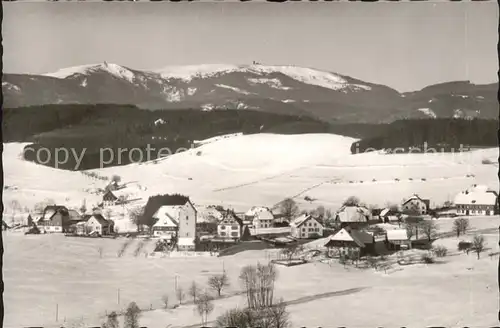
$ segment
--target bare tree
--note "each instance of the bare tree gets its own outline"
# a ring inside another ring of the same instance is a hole
[[[213,299],[209,294],[205,292],[204,294],[200,295],[197,301],[196,302],[197,311],[198,313],[202,319],[202,325],[206,325],[208,320],[208,316],[214,309]]]
[[[343,203],[344,206],[356,206],[360,205],[360,199],[358,197],[354,196],[351,196],[347,198]]]
[[[166,294],[165,293],[162,297],[162,301],[164,305],[165,309],[169,308],[168,307],[169,301],[169,296]]]
[[[326,218],[326,210],[324,206],[320,205],[314,210],[312,214],[316,217],[322,219]]]
[[[412,240],[411,239],[415,234],[415,225],[412,223],[406,223],[405,226],[406,231],[408,239]]]
[[[144,209],[141,207],[137,207],[130,209],[128,214],[129,214],[130,221],[137,227],[137,231],[140,231],[141,221],[143,214]]]
[[[461,234],[465,234],[470,227],[470,223],[468,219],[464,218],[458,218],[454,220],[453,225],[452,231],[455,233],[456,233],[457,239]]]
[[[420,225],[421,228],[424,235],[427,237],[428,241],[430,241],[434,238],[436,237],[438,230],[436,223],[433,221],[423,221]]]
[[[119,328],[118,316],[116,312],[114,311],[111,312],[111,313],[107,315],[107,319],[105,323],[103,324],[103,328]]]
[[[296,217],[299,212],[299,208],[294,200],[290,198],[285,198],[280,204],[280,211],[284,218],[290,221],[294,218]]]
[[[229,286],[229,281],[228,276],[224,273],[219,275],[215,275],[209,278],[208,283],[208,284],[211,288],[217,292],[219,297],[221,296],[222,289]]]
[[[282,298],[278,303],[268,308],[267,309],[266,318],[270,321],[268,327],[277,328],[288,328],[292,325],[289,319],[289,314],[286,308],[286,304]]]
[[[182,302],[185,296],[184,292],[182,288],[183,287],[178,287],[176,291],[177,300],[179,301],[179,304],[182,304]]]
[[[15,199],[10,202],[10,203],[12,214],[11,223],[13,224],[15,221],[15,217],[18,211],[19,211],[23,208],[22,207],[19,201]]]
[[[477,257],[478,259],[480,258],[480,254],[485,248],[485,239],[483,235],[475,235],[472,244],[473,251],[477,253]]]
[[[199,288],[195,281],[193,281],[188,291],[189,297],[190,295],[193,299],[193,302],[196,302],[198,294],[199,294]]]
[[[122,180],[120,176],[118,175],[112,175],[111,179],[111,183],[112,182],[115,184],[119,184],[121,181]]]
[[[304,249],[304,247],[302,245],[294,243],[295,244],[290,244],[285,247],[281,252],[287,259],[289,263],[292,260],[295,255],[301,253]]]

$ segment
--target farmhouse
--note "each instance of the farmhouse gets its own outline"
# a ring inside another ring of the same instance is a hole
[[[249,235],[248,229],[243,223],[241,219],[235,215],[235,213],[231,211],[227,211],[222,220],[217,227],[217,237],[224,239],[232,239],[239,240],[243,238],[244,232]]]
[[[340,254],[350,254],[355,253],[359,256],[363,256],[365,254],[374,253],[375,246],[374,248],[375,241],[373,235],[370,234],[363,231],[357,230],[350,227],[345,227],[347,228],[343,228],[329,238],[328,242],[324,246],[328,248],[328,252],[331,256],[336,251]]]
[[[188,197],[181,195],[162,195],[160,200],[161,204],[159,205],[151,205],[158,208],[153,215],[153,218],[158,218],[159,225],[153,227],[153,232],[155,235],[170,234],[172,237],[172,224],[167,222],[165,226],[162,226],[167,218],[173,219],[172,223],[177,223],[177,231],[176,235],[177,239],[177,245],[179,250],[194,250],[196,234],[197,220],[197,211],[196,209]],[[149,201],[146,206],[148,208]]]
[[[95,213],[90,215],[85,215],[83,218],[85,222],[86,233],[91,233],[95,232],[99,235],[109,235],[113,233],[114,221],[105,219],[101,214]],[[77,226],[82,223],[77,223]],[[78,227],[77,232],[78,234]]]
[[[257,229],[266,228],[271,228],[273,223],[274,216],[269,208],[265,207],[253,207],[245,213],[245,220],[251,221],[253,228]]]
[[[65,206],[55,205],[50,205],[45,207],[43,211],[42,216],[37,219],[36,224],[41,231],[50,232],[59,232],[63,233],[68,232],[72,229],[70,227],[78,222],[81,218],[77,211],[73,210],[68,210]]]
[[[455,197],[454,201],[458,215],[483,215],[488,216],[498,214],[498,195],[496,191],[490,190],[485,186],[480,186],[474,185],[474,186],[460,193]]]
[[[384,223],[394,222],[399,220],[398,212],[389,208],[385,208],[381,210],[378,216],[379,216],[380,221],[381,221]]]
[[[132,185],[123,186],[112,188],[107,188],[104,194],[102,200],[103,200],[102,204],[105,206],[124,205],[133,201],[141,199],[141,197],[139,193],[139,189]]]
[[[366,208],[362,206],[354,205],[343,205],[337,212],[335,218],[335,222],[340,224],[341,229],[348,226],[352,227],[356,227],[365,226],[374,221],[372,217],[371,212]]]
[[[161,207],[154,213],[153,218],[157,220],[153,227],[152,226],[153,235],[160,237],[167,240],[172,240],[176,238],[179,225],[178,217],[177,219],[172,216],[177,214],[176,211],[173,211],[173,207],[167,205]]]
[[[406,229],[392,229],[386,231],[386,237],[387,243],[390,249],[395,250],[403,249],[407,249],[411,248],[411,242],[407,234]]]
[[[428,199],[423,199],[417,195],[415,193],[414,195],[406,200],[403,201],[402,206],[402,211],[408,213],[419,215],[422,215],[427,214],[428,211],[430,206],[430,200]]]
[[[291,236],[298,239],[303,239],[323,236],[323,228],[322,224],[318,222],[315,218],[308,214],[304,214],[294,219],[290,224],[291,230]]]

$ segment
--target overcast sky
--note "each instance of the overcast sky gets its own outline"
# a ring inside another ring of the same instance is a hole
[[[498,5],[494,1],[477,3],[448,2],[444,3],[294,3],[275,4],[265,3],[120,3],[113,2],[3,3],[4,73],[38,73],[51,72],[63,67],[104,62],[115,63],[137,69],[154,69],[172,65],[212,63],[248,64],[255,60],[264,64],[291,64],[333,71],[370,82],[384,84],[401,91],[416,90],[430,84],[455,80],[470,80],[477,83],[489,83],[497,81],[498,60],[497,53]]]

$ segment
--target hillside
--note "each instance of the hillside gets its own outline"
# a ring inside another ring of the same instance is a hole
[[[291,66],[247,65],[205,65],[169,67],[153,71],[141,71],[110,63],[63,68],[56,72],[42,75],[4,74],[2,86],[5,107],[13,108],[51,104],[95,104],[100,103],[131,104],[143,109],[194,109],[208,111],[216,109],[255,110],[280,114],[305,115],[328,122],[347,123],[385,123],[404,118],[448,117],[455,116],[476,116],[494,119],[497,115],[496,91],[497,83],[483,86],[462,82],[427,87],[420,91],[402,94],[389,87],[359,80],[351,77],[310,68]]]
[[[3,137],[5,142],[30,142],[26,149],[30,148],[36,150],[24,152],[27,160],[55,167],[57,149],[62,147],[83,155],[80,162],[73,156],[69,156],[69,160],[64,163],[59,163],[58,168],[83,170],[109,166],[124,165],[134,162],[142,162],[154,160],[159,157],[194,147],[194,141],[224,135],[238,133],[248,134],[261,133],[292,134],[319,133],[332,133],[355,137],[366,137],[379,133],[383,126],[358,124],[354,125],[334,125],[306,116],[281,115],[250,110],[241,111],[219,110],[208,111],[188,110],[177,110],[161,111],[141,110],[134,106],[124,105],[51,105],[4,110]],[[46,157],[37,157],[35,151],[43,148],[50,150],[50,159],[44,164]]]
[[[401,151],[423,152],[425,147],[433,149],[437,151],[457,152],[460,148],[477,147],[496,147],[498,144],[498,121],[477,119],[470,120],[458,119],[423,119],[421,120],[405,120],[397,121],[389,125],[383,132],[378,135],[365,138],[355,142],[351,147],[351,153],[365,152],[370,149],[374,150]]]

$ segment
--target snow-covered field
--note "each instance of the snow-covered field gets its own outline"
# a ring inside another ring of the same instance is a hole
[[[235,293],[242,290],[237,278],[243,266],[276,258],[276,250],[248,251],[227,257],[165,258],[146,258],[141,253],[137,258],[133,254],[140,241],[134,240],[120,259],[116,253],[126,239],[94,239],[65,237],[58,235],[26,236],[8,231],[4,236],[5,328],[34,325],[56,326],[56,308],[59,326],[63,322],[67,327],[99,325],[103,314],[122,309],[133,300],[146,311],[141,314],[141,325],[149,328],[180,327],[199,324],[200,320],[191,304],[185,304],[176,309],[162,310],[161,296],[168,294],[171,306],[176,303],[175,282],[186,291],[194,279],[204,289],[209,276],[226,270],[232,285],[222,293],[229,297],[215,301],[215,308],[208,320],[213,320],[227,309],[237,306],[244,306],[245,298]],[[498,251],[498,237],[496,233],[484,233],[488,248],[478,261],[475,254],[467,255],[456,251],[457,242],[462,239],[453,237],[439,240],[435,243],[447,246],[451,254],[438,263],[429,265],[419,264],[401,267],[397,265],[386,273],[372,269],[357,269],[351,266],[345,268],[336,261],[329,263],[316,262],[294,267],[278,267],[279,275],[275,295],[295,303],[288,306],[294,327],[346,326],[365,327],[379,326],[392,327],[448,326],[453,327],[492,327],[497,321],[498,292],[496,283],[497,259],[490,259],[487,254]],[[498,218],[471,217],[472,232],[464,238],[469,240],[476,231],[485,227],[496,228]],[[448,232],[452,224],[440,221],[440,232]],[[150,241],[143,250],[150,252],[153,245]],[[99,257],[99,246],[104,251]],[[356,288],[360,290],[347,291]]]
[[[497,166],[480,163],[487,158],[497,163],[498,149],[490,149],[461,154],[416,154],[386,155],[375,153],[351,155],[349,148],[354,139],[327,134],[287,135],[258,134],[221,139],[191,150],[154,162],[95,170],[100,176],[120,175],[123,182],[137,182],[142,198],[136,204],[146,201],[149,195],[178,192],[189,195],[196,205],[220,204],[244,211],[253,206],[271,206],[287,197],[294,197],[302,208],[324,205],[334,210],[349,196],[355,195],[368,204],[384,205],[388,202],[399,203],[402,198],[417,193],[437,204],[453,199],[454,195],[474,183],[483,184],[498,189]],[[143,308],[160,308],[162,295],[168,293],[173,303],[175,275],[186,289],[193,279],[205,285],[208,276],[225,268],[231,279],[231,287],[225,292],[230,294],[240,290],[237,277],[242,266],[265,261],[271,251],[249,251],[225,258],[157,258],[133,257],[133,251],[139,242],[135,240],[122,258],[117,258],[116,253],[125,240],[70,238],[59,236],[25,236],[19,233],[4,233],[5,328],[54,323],[57,305],[59,324],[66,319],[68,324],[80,321],[90,324],[101,324],[98,315],[124,307],[131,301],[135,301]],[[280,267],[280,277],[275,294],[290,301],[309,296],[315,297],[289,306],[293,327],[308,326],[340,326],[371,327],[375,325],[387,327],[397,326],[416,327],[433,325],[478,327],[495,325],[497,313],[496,262],[484,254],[480,261],[473,255],[461,254],[445,258],[445,264],[411,266],[387,275],[373,270],[363,271],[334,264],[314,263],[293,267]],[[46,198],[78,208],[85,198],[87,206],[100,202],[100,196],[89,192],[105,186],[105,181],[93,179],[79,172],[62,171],[25,162],[19,157],[23,144],[4,144],[5,191],[3,200],[9,215],[9,202],[15,200],[29,208]],[[199,320],[191,305],[182,305],[178,309],[149,311],[142,314],[141,324],[150,328],[199,324]],[[213,319],[227,308],[245,302],[241,295],[216,301],[216,308],[208,320]],[[471,218],[471,224],[475,230],[496,228],[498,223],[496,218]],[[126,213],[127,208],[114,208],[119,229],[133,229],[125,215],[121,221],[119,212]],[[321,298],[320,293],[367,287],[352,294]],[[498,251],[496,232],[484,232],[492,251]],[[438,223],[441,231],[450,232],[452,220],[440,219]],[[458,241],[454,237],[437,241],[454,250]],[[103,248],[103,257],[99,257],[99,247]],[[305,196],[312,198],[312,202],[303,201]]]
[[[347,197],[354,195],[366,203],[383,206],[388,202],[399,203],[404,198],[416,193],[436,204],[453,199],[456,194],[475,183],[487,185],[495,189],[499,188],[497,176],[498,164],[481,164],[484,158],[497,163],[498,149],[478,150],[466,153],[406,154],[384,155],[376,152],[350,155],[350,146],[355,139],[328,134],[282,135],[264,134],[238,135],[231,138],[222,138],[193,149],[158,160],[145,163],[94,170],[98,175],[109,177],[114,174],[121,176],[123,182],[136,181],[141,187],[139,203],[146,201],[148,196],[165,193],[182,193],[190,196],[196,205],[221,205],[233,208],[238,211],[245,211],[252,206],[272,206],[287,197],[294,197],[301,207],[306,208],[322,205],[335,211]],[[90,178],[82,173],[58,170],[26,162],[19,157],[23,144],[4,144],[4,160],[5,184],[10,188],[4,191],[4,203],[9,214],[9,202],[14,199],[19,201],[23,207],[33,208],[34,204],[47,198],[79,209],[84,199],[88,207],[101,201],[101,197],[91,192],[104,187],[106,182]],[[117,208],[116,213],[126,213],[127,209]],[[307,196],[315,201],[311,202],[303,200]]]

